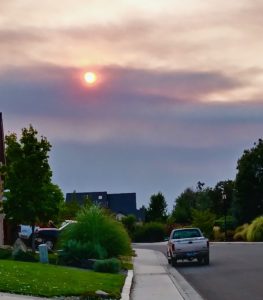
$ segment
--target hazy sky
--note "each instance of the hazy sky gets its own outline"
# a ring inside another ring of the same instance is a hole
[[[263,134],[263,39],[263,2],[259,0],[241,0],[237,1],[221,0],[157,0],[153,1],[139,0],[47,0],[43,1],[27,0],[0,0],[0,109],[3,113],[5,133],[17,132],[31,124],[53,144],[50,161],[53,172],[53,181],[59,185],[64,192],[107,191],[111,193],[137,192],[137,206],[148,205],[150,196],[160,191],[164,194],[171,210],[177,196],[187,187],[195,187],[199,180],[212,187],[219,181],[235,178],[237,161],[245,149],[250,148]],[[91,87],[84,83],[83,74],[87,71],[97,72],[98,82]]]

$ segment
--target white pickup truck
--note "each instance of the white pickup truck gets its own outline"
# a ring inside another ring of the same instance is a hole
[[[202,231],[198,228],[182,228],[180,229],[176,229],[172,230],[167,246],[167,257],[168,261],[172,266],[176,266],[178,260],[182,260],[186,259],[190,261],[197,259],[199,263],[203,263],[207,265],[209,264],[209,240],[203,236]]]

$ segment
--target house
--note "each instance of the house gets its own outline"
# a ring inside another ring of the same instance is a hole
[[[66,202],[68,202],[76,200],[80,205],[84,204],[87,198],[93,202],[93,203],[101,206],[111,210],[112,212],[116,214],[117,218],[119,219],[124,216],[132,214],[136,217],[138,221],[144,221],[144,209],[136,209],[136,193],[127,193],[109,194],[105,191],[101,192],[85,192],[79,193],[75,192],[66,194]]]

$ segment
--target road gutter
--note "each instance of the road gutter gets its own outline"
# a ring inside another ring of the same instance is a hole
[[[165,268],[166,271],[173,283],[174,284],[184,300],[203,300],[203,299],[199,293],[192,287],[176,269],[168,264],[166,256],[162,253],[158,251],[156,251],[159,260],[161,265]]]

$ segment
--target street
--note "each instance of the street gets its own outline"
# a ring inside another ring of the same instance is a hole
[[[263,297],[263,286],[262,282],[263,272],[263,243],[254,244],[244,243],[211,243],[210,250],[210,266],[200,266],[195,261],[191,262],[179,262],[177,269],[180,273],[205,300],[239,300],[246,299],[261,300]],[[157,244],[135,244],[133,248],[146,248],[160,251],[165,254],[166,250],[165,243]]]

